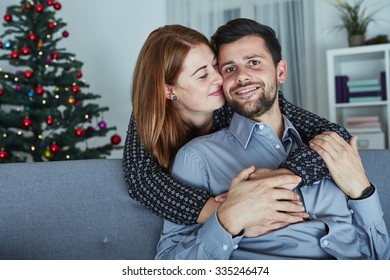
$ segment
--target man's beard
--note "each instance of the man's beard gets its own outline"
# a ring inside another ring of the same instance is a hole
[[[265,90],[265,86],[263,82],[261,84],[253,83],[242,85],[239,87],[250,85],[252,84],[260,87],[258,88],[264,92],[260,95],[258,99],[245,104],[241,105],[239,101],[235,100],[230,100],[230,105],[234,111],[248,118],[253,119],[261,116],[265,114],[270,111],[274,104],[277,98],[278,86],[276,80],[273,86],[267,90]]]

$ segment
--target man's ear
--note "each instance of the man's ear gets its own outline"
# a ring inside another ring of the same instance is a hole
[[[167,99],[172,100],[174,93],[173,95],[173,90],[172,86],[165,84],[165,95]]]
[[[287,75],[287,63],[286,61],[282,59],[282,61],[281,59],[277,65],[277,81],[281,84],[282,84],[286,81]]]

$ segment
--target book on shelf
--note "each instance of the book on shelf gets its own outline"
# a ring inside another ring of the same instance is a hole
[[[344,75],[339,75],[335,77],[336,96],[336,103],[348,103],[348,90],[347,83],[349,79],[349,77]]]
[[[349,102],[352,103],[357,103],[362,102],[360,103],[369,102],[377,102],[382,101],[382,96],[378,95],[379,96],[363,96],[349,97]]]
[[[351,124],[370,123],[374,123],[379,122],[379,116],[353,116],[349,117],[345,117],[347,118],[345,119],[347,124]]]
[[[347,124],[348,128],[364,128],[371,127],[369,128],[373,127],[371,128],[377,127],[381,127],[381,123],[377,122],[375,123],[369,123],[353,124]]]
[[[381,93],[382,99],[383,101],[387,100],[387,96],[386,83],[386,75],[385,71],[383,71],[380,73],[381,87]]]
[[[336,103],[349,103],[368,102],[372,102],[383,101],[387,100],[386,79],[386,73],[382,71],[379,79],[370,79],[350,80],[347,75],[339,75],[335,76]]]
[[[371,133],[382,132],[382,126],[380,121],[379,116],[357,116],[353,117],[348,117],[345,119],[346,129],[351,133]]]
[[[363,79],[359,80],[350,80],[347,82],[347,86],[350,87],[367,86],[376,86],[380,85],[380,80],[378,79]]]
[[[354,128],[346,127],[349,133],[353,134],[362,133],[374,133],[383,132],[381,128],[382,127],[370,127],[358,128]]]
[[[378,85],[364,86],[358,86],[348,87],[348,91],[351,95],[351,93],[370,92],[376,92],[380,93],[381,91],[381,87],[378,83]]]

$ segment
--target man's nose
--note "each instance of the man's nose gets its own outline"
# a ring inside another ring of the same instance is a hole
[[[242,70],[237,70],[237,75],[236,82],[242,84],[240,83],[244,83],[250,81],[250,77],[246,71]]]

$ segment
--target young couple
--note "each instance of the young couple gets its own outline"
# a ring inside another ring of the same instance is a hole
[[[132,97],[133,109],[124,154],[124,168],[130,196],[166,220],[159,245],[157,258],[216,259],[278,258],[345,259],[378,259],[389,258],[389,244],[377,192],[367,179],[357,150],[355,137],[351,137],[344,129],[287,102],[279,91],[279,85],[286,80],[287,64],[282,58],[280,45],[272,29],[249,19],[236,19],[219,28],[212,38],[212,46],[203,35],[191,29],[176,25],[162,27],[152,32],[141,50],[134,73]],[[215,131],[219,132],[188,142],[194,138]],[[170,171],[178,179],[171,178]]]

